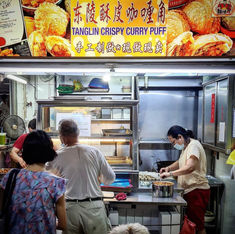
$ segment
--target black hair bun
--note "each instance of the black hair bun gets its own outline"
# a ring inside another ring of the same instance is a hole
[[[187,136],[191,137],[189,138],[194,138],[194,135],[192,131],[190,130],[186,130]]]

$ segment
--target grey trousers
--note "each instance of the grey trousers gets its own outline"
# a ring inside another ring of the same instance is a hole
[[[98,201],[76,202],[66,202],[67,225],[67,227],[65,231],[63,231],[63,234],[107,234],[111,229],[111,225],[106,213],[105,207],[103,201]]]

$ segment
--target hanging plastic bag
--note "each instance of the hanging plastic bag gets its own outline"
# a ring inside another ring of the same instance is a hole
[[[180,234],[195,234],[196,232],[196,224],[189,220],[187,216],[185,214],[184,218],[184,222],[180,232]]]

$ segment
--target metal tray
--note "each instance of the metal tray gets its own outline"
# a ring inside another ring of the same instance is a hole
[[[102,129],[103,135],[106,136],[128,136],[132,135],[132,131],[129,129]]]

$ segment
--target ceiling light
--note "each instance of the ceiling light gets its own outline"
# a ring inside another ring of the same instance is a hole
[[[21,78],[17,76],[8,74],[6,77],[6,78],[19,82],[23,84],[27,84],[27,81],[22,78]]]
[[[106,82],[110,81],[110,75],[111,74],[105,73],[103,77],[101,78]]]
[[[233,68],[221,69],[211,68],[205,69],[207,68],[196,68],[198,69],[192,68],[181,68],[179,65],[179,68],[156,68],[136,68],[132,67],[126,68],[115,68],[115,71],[118,73],[126,73],[126,72],[139,74],[158,73],[183,73],[181,72],[188,73],[193,73],[198,72],[196,73],[213,74],[225,74],[223,73],[230,74],[235,74],[235,69]]]
[[[106,73],[110,72],[110,69],[108,68],[101,68],[91,67],[81,68],[77,67],[69,68],[71,67],[66,68],[62,67],[27,67],[21,66],[23,67],[18,67],[14,69],[18,72],[16,73],[28,74],[26,73],[35,74],[44,73],[42,74],[49,73],[55,73],[55,69],[57,74],[60,73],[68,73],[66,74],[75,73],[86,73],[84,74],[93,73]],[[12,67],[1,67],[1,72],[8,73],[13,73],[12,71]]]

